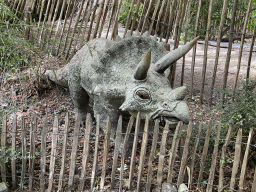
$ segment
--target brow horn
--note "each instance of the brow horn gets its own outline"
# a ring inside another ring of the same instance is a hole
[[[199,38],[200,37],[196,37],[190,42],[189,42],[183,46],[176,49],[170,52],[164,56],[159,60],[156,63],[155,71],[159,73],[162,73],[176,61],[186,54],[196,43]]]

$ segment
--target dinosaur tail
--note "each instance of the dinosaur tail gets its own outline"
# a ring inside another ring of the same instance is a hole
[[[45,73],[48,78],[52,81],[59,85],[64,87],[68,87],[68,77],[69,79],[68,65],[65,65],[64,67],[55,71],[56,70],[47,70],[46,73]]]

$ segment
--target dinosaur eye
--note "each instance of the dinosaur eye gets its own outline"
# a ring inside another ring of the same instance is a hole
[[[149,99],[149,95],[147,93],[140,91],[136,94],[142,99]]]

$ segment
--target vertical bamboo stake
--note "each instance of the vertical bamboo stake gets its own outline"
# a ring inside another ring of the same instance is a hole
[[[236,0],[234,1],[233,10],[230,27],[230,31],[229,42],[227,55],[225,65],[224,73],[223,86],[223,90],[225,90],[226,89],[227,79],[229,67],[231,54],[231,50],[233,42],[233,37],[235,18],[237,9],[238,1],[239,0]],[[224,102],[225,94],[223,94],[222,97],[222,105]]]
[[[3,153],[5,153],[6,142],[7,136],[7,115],[5,114],[2,121],[2,125],[1,138],[1,148],[3,149]],[[6,182],[6,168],[5,161],[6,160],[2,159],[1,164],[1,171],[2,181],[5,182]]]
[[[74,134],[73,139],[73,143],[72,148],[70,161],[71,161],[70,166],[69,177],[68,186],[70,189],[73,185],[75,169],[76,159],[77,151],[78,141],[78,137],[79,131],[81,120],[81,114],[78,114],[75,122]]]
[[[189,0],[188,9],[187,9],[188,11],[186,15],[186,20],[185,29],[184,44],[188,43],[187,42],[188,26],[190,19],[191,4],[192,0]],[[182,67],[181,78],[181,84],[179,85],[183,86],[184,77],[185,65],[185,54],[183,57]]]
[[[103,28],[105,23],[106,17],[108,13],[108,9],[110,0],[105,0],[105,4],[103,14],[103,16],[100,29],[99,31],[98,38],[100,38],[102,33]]]
[[[217,41],[216,55],[215,60],[213,75],[212,82],[210,90],[211,91],[210,96],[210,106],[212,103],[213,89],[214,87],[216,76],[218,64],[219,54],[220,49],[221,33],[222,32],[225,19],[226,12],[228,3],[228,0],[224,0],[223,5],[222,11],[220,24],[218,32]]]
[[[202,127],[203,127],[203,123],[201,122],[200,121],[199,127],[198,134],[197,134],[195,143],[193,152],[191,164],[190,171],[190,175],[191,181],[189,181],[189,190],[191,187],[191,183],[193,183],[192,179],[193,177],[194,169],[195,161],[195,157],[197,152],[197,148],[198,146],[201,133]]]
[[[169,131],[169,122],[167,121],[165,126],[164,129],[161,141],[161,143],[159,157],[158,165],[157,178],[157,182],[158,188],[161,188],[162,183],[163,171],[164,162],[164,158],[166,154],[165,152],[166,150],[166,145],[167,135]]]
[[[69,44],[64,58],[67,59],[71,46],[73,41],[74,35],[76,31],[80,18],[83,8],[85,0],[82,0],[81,4],[76,20],[74,28],[73,27],[72,33],[70,37],[71,38]],[[75,50],[75,47],[74,48]]]
[[[247,164],[249,155],[250,146],[252,141],[253,133],[253,128],[251,128],[249,133],[246,149],[246,151],[245,151],[242,165],[240,177],[239,182],[239,192],[241,192],[245,191],[244,186],[244,179],[246,171]]]
[[[146,191],[150,191],[152,178],[152,166],[153,166],[152,164],[153,158],[156,152],[157,140],[158,140],[159,128],[159,122],[158,118],[155,122],[153,137],[152,145],[150,154],[148,162],[148,171],[146,187]]]
[[[154,11],[152,16],[150,28],[149,26],[149,32],[148,30],[149,35],[150,35],[152,31],[153,25],[154,24],[158,9],[160,5],[160,2],[162,1],[158,0],[157,1],[157,3],[156,3]]]
[[[163,12],[164,6],[165,8],[166,0],[163,0],[162,3],[161,8],[160,6],[160,10],[158,14],[157,22],[155,30],[155,35],[157,35],[157,31],[159,30],[159,26],[160,22]]]
[[[147,19],[149,16],[151,8],[153,1],[154,0],[150,0],[146,15],[145,16],[141,31],[141,35],[142,34],[144,33],[144,29],[147,21]]]
[[[250,74],[250,70],[251,64],[252,54],[254,46],[255,39],[256,33],[256,24],[254,30],[254,31],[252,39],[249,53],[248,62],[247,70],[247,74],[246,78],[248,79]]]
[[[94,153],[93,166],[92,171],[91,186],[91,191],[93,191],[95,179],[96,170],[97,166],[98,157],[98,153],[99,139],[99,132],[100,128],[99,121],[100,123],[100,118],[99,113],[96,118],[97,119],[96,122],[97,122],[96,126],[96,130],[95,149]]]
[[[174,132],[173,138],[172,145],[169,156],[168,173],[167,182],[170,183],[172,182],[172,174],[174,163],[176,156],[178,146],[179,140],[180,142],[180,137],[178,137],[178,135],[183,125],[180,121],[176,127],[175,134]]]
[[[167,22],[168,14],[171,14],[169,10],[170,5],[171,1],[172,0],[168,0],[167,3],[166,7],[165,8],[165,14],[164,19],[162,23],[162,28],[160,36],[160,42],[162,42],[163,34],[165,31],[166,33],[166,26],[168,28]]]
[[[232,173],[230,184],[230,189],[232,192],[235,186],[236,175],[238,170],[240,160],[241,150],[242,133],[242,129],[239,129],[237,135],[235,147],[235,153],[234,160],[233,164]]]
[[[256,192],[256,167],[255,169],[254,178],[252,186],[252,188],[251,192]]]
[[[140,154],[140,158],[138,174],[137,183],[137,191],[140,191],[140,184],[142,176],[142,172],[144,167],[144,162],[146,154],[147,145],[148,141],[148,134],[149,118],[147,114],[146,116],[144,130],[143,134],[142,145]],[[170,125],[167,122],[168,126]],[[166,135],[167,137],[167,134]]]
[[[74,7],[73,7],[70,19],[70,21],[67,33],[64,45],[63,52],[64,53],[68,43],[69,34],[71,30],[71,26],[73,19],[76,8],[76,5],[78,0],[75,0]]]
[[[129,178],[128,189],[131,189],[133,177],[134,169],[135,158],[137,147],[137,143],[138,137],[140,126],[140,112],[138,112],[136,121],[135,132],[133,144],[132,153],[130,167]]]
[[[133,33],[133,31],[135,28],[136,21],[138,16],[138,12],[140,7],[140,2],[142,1],[138,0],[137,1],[137,3],[135,11],[133,17],[132,24],[130,32],[131,36]]]
[[[188,126],[186,139],[185,142],[184,148],[182,156],[180,169],[177,183],[179,186],[182,182],[183,183],[184,176],[185,172],[185,168],[187,163],[188,155],[188,149],[191,136],[192,130],[192,122],[190,122]]]
[[[118,17],[120,12],[121,4],[122,6],[122,1],[120,0],[118,4],[118,6],[115,16],[112,29],[111,37],[112,41],[113,39],[114,41],[117,34],[115,34],[116,32],[116,28],[118,31]]]
[[[167,43],[169,39],[171,31],[172,31],[172,25],[174,17],[174,14],[175,10],[174,12],[175,5],[177,0],[173,0],[170,8],[170,13],[168,25],[167,31],[166,35],[167,34],[165,38],[166,38],[166,41],[165,42]]]
[[[40,190],[41,192],[45,192],[45,176],[46,160],[46,135],[48,128],[47,118],[45,118],[43,122],[42,134],[41,141],[41,159],[40,163],[41,169],[41,174],[40,178],[41,176],[40,183]]]
[[[99,2],[100,5],[98,9],[97,14],[98,14],[96,20],[96,24],[93,35],[93,38],[96,38],[99,27],[100,22],[103,10],[104,2],[104,0],[100,0],[100,4]],[[119,7],[118,11],[120,9]]]
[[[59,19],[56,27],[55,38],[54,36],[55,40],[59,31],[59,27],[62,20],[63,12],[64,14],[64,9],[66,4],[66,0],[63,0],[63,1],[60,14],[59,17]]]
[[[212,159],[210,171],[208,182],[207,188],[206,192],[207,191],[211,192],[212,191],[214,176],[216,165],[217,157],[218,147],[220,139],[220,135],[221,123],[219,123],[217,130],[216,138],[215,141],[214,148],[212,156]]]
[[[213,4],[213,0],[210,0],[208,16],[207,26],[206,33],[205,41],[204,52],[203,68],[202,75],[202,85],[200,93],[200,100],[201,104],[203,103],[203,99],[204,91],[205,80],[207,64],[207,60],[208,44],[209,39],[211,24],[212,10]]]
[[[57,114],[54,119],[53,127],[52,142],[52,146],[50,162],[49,172],[50,170],[49,177],[49,181],[48,190],[46,191],[51,192],[52,190],[53,185],[54,173],[55,162],[57,155],[57,149],[58,133],[58,119]]]
[[[128,145],[128,141],[132,126],[133,126],[134,121],[134,117],[132,116],[131,116],[128,124],[125,136],[123,147],[121,161],[120,179],[120,182],[119,191],[122,191],[123,183],[123,177],[124,165],[124,161],[126,153],[127,145]]]
[[[206,136],[206,137],[203,150],[202,157],[200,164],[200,169],[198,179],[198,183],[197,188],[201,187],[200,186],[203,175],[205,161],[207,156],[208,148],[209,144],[210,136],[212,125],[212,121],[210,121],[207,129]]]
[[[229,143],[230,137],[231,139],[232,130],[233,130],[231,126],[230,126],[226,137],[225,142],[222,148],[221,156],[220,160],[224,160],[226,155],[226,150]],[[220,162],[219,175],[219,189],[222,189],[223,187],[224,174],[223,167],[224,164]]]
[[[16,140],[17,124],[17,117],[16,113],[13,114],[12,129],[12,149],[14,153],[16,150]],[[17,181],[16,168],[16,158],[11,160],[12,174],[12,183],[14,187]]]
[[[132,0],[130,7],[129,13],[127,19],[125,27],[125,29],[124,33],[123,38],[125,38],[128,28],[129,28],[130,22],[132,18],[132,10],[134,5],[134,1],[136,0]]]
[[[244,22],[242,34],[240,46],[239,52],[239,56],[238,60],[237,69],[236,77],[235,81],[234,88],[233,92],[235,92],[237,85],[238,78],[240,70],[242,55],[244,43],[246,30],[247,29],[247,25],[249,17],[251,7],[252,3],[252,0],[249,0],[247,10],[246,16]]]
[[[118,0],[114,0],[113,7],[112,8],[111,15],[109,21],[109,23],[106,35],[106,40],[108,38],[108,34],[110,29],[111,23],[111,22],[113,19],[113,17],[115,13],[118,2]]]
[[[23,190],[25,181],[26,164],[26,158],[27,160],[26,153],[26,136],[25,123],[25,119],[23,115],[21,118],[21,132],[22,148],[22,166],[21,177],[21,181],[20,185],[22,190]]]
[[[43,13],[46,0],[42,0],[41,3],[41,7],[39,15],[38,27],[40,27],[40,25]]]
[[[109,149],[110,136],[111,128],[109,117],[108,116],[106,123],[106,131],[104,141],[104,149],[102,165],[103,165],[102,167],[102,171],[100,185],[100,189],[103,190],[104,188],[106,174],[107,160]]]
[[[146,5],[150,4],[147,2],[149,1],[149,0],[145,0],[143,4],[143,7],[139,21],[138,27],[137,30],[139,31],[140,28],[142,24],[143,20],[144,17],[144,21],[148,18],[143,16],[144,12],[145,14],[146,9]],[[149,5],[148,9],[150,9],[151,5]],[[152,0],[150,0],[150,1],[151,4],[152,2]],[[141,33],[142,35],[142,30]]]
[[[190,92],[190,99],[192,99],[193,89],[194,72],[195,65],[196,49],[196,44],[193,48],[192,58],[191,71],[191,77]],[[202,2],[202,0],[199,0],[199,3],[197,12],[196,21],[195,28],[194,39],[197,36],[198,32],[199,19]]]
[[[63,26],[60,37],[59,36],[60,41],[57,48],[57,52],[56,55],[58,55],[60,48],[63,36],[66,26],[68,17],[68,12],[70,11],[71,5],[70,7],[71,2],[69,2],[68,5],[66,12]],[[55,35],[55,39],[57,36],[57,32]]]
[[[92,28],[94,22],[94,18],[96,13],[97,3],[98,5],[98,0],[96,0],[96,1],[93,11],[91,18],[90,27],[89,25],[88,35],[86,41],[89,41],[90,39]],[[111,20],[110,21],[111,23]]]
[[[32,191],[33,183],[34,172],[35,158],[35,133],[37,129],[37,121],[36,116],[37,115],[33,114],[31,125],[30,132],[30,147],[29,164],[29,190]]]
[[[63,140],[62,153],[61,168],[60,173],[58,186],[58,190],[61,191],[63,184],[64,173],[65,167],[66,157],[67,151],[68,137],[69,121],[69,113],[67,113],[65,118],[64,133],[63,131],[64,136]]]
[[[117,163],[119,150],[120,148],[121,141],[122,121],[122,117],[120,114],[117,127],[115,142],[114,154],[113,158],[113,162],[111,175],[111,179],[110,190],[112,190],[114,186],[115,182],[115,178]]]
[[[84,139],[84,145],[83,149],[82,164],[81,174],[80,178],[81,178],[79,186],[79,191],[83,191],[84,186],[85,182],[86,168],[88,162],[89,150],[90,136],[92,127],[92,123],[91,114],[89,113],[87,114],[86,123],[86,127]]]

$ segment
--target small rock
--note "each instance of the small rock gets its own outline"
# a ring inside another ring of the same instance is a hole
[[[181,184],[179,187],[179,188],[178,192],[188,192],[189,191],[187,186],[185,184]]]
[[[175,186],[169,183],[166,183],[166,182],[162,184],[162,192],[177,192],[177,190]]]
[[[6,183],[2,182],[1,184],[0,182],[0,192],[4,192],[8,191],[8,189]]]

